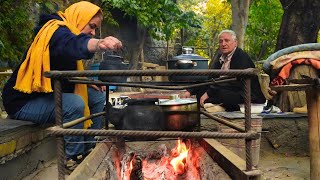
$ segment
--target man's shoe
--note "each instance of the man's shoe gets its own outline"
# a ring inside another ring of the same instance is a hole
[[[66,168],[69,174],[83,161],[84,157],[83,155],[77,155],[79,156],[75,156],[72,158],[67,158],[67,159],[65,166],[66,164]]]
[[[67,170],[68,174],[71,174],[73,170],[77,169],[75,168],[80,164],[78,162],[72,159],[67,159],[67,161],[65,165]]]

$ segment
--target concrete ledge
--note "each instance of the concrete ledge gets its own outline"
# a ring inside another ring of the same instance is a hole
[[[54,137],[49,137],[46,132],[46,127],[41,127],[34,124],[30,122],[8,119],[0,119],[0,172],[7,172],[5,173],[0,173],[0,179],[19,179],[29,174],[35,170],[40,162],[42,162],[50,160],[56,156],[55,139]]]
[[[306,114],[302,114],[292,113],[288,112],[290,113],[272,114],[266,115],[262,117],[262,126],[261,141],[260,143],[262,152],[264,150],[280,154],[284,154],[290,156],[309,156],[309,142],[308,133],[309,129],[308,125],[308,118]],[[234,120],[244,119],[244,114],[236,112],[222,112],[220,113],[211,113],[214,115],[219,115],[226,118],[229,118],[231,121]],[[219,130],[220,124],[217,122],[212,120],[211,123],[216,125],[218,131]],[[253,115],[250,117],[253,119],[261,116]],[[203,114],[201,118],[205,118]],[[200,125],[205,127],[206,129],[206,125]]]

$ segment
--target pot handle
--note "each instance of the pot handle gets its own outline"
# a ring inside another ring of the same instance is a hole
[[[197,63],[192,61],[193,60],[178,60],[175,64],[175,66],[177,66],[185,64],[190,64],[191,67],[193,67],[197,66]]]

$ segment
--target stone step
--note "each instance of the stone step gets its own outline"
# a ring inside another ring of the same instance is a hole
[[[28,175],[34,171],[41,164],[52,159],[56,156],[56,148],[55,137],[50,137],[46,132],[46,127],[41,127],[35,124],[30,122],[10,119],[0,119],[0,172],[7,172],[5,173],[0,173],[0,179],[20,179]]]

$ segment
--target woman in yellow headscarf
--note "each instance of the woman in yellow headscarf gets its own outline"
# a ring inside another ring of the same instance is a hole
[[[70,6],[63,12],[60,11],[54,14],[40,16],[39,24],[35,29],[35,38],[25,54],[23,60],[5,85],[2,96],[4,106],[7,112],[12,118],[21,120],[30,121],[39,124],[43,124],[54,123],[54,107],[53,86],[51,80],[43,76],[43,72],[51,70],[83,70],[82,59],[91,59],[96,51],[109,49],[114,50],[122,47],[121,42],[116,38],[110,36],[103,39],[92,38],[95,34],[96,29],[100,27],[103,17],[101,9],[97,6],[89,2],[81,1]],[[68,122],[87,115],[103,111],[105,99],[105,87],[98,87],[92,84],[88,89],[86,85],[76,85],[64,80],[62,83],[63,97],[63,119],[64,123]],[[79,155],[84,153],[90,147],[86,147],[82,144],[69,143],[67,142],[85,141],[84,137],[78,136],[66,136],[66,153],[68,158],[74,158]],[[72,128],[102,128],[102,117],[98,117],[75,126]]]

